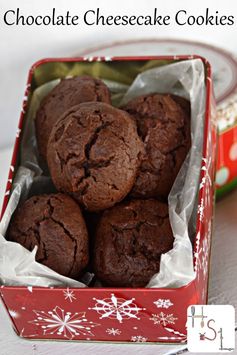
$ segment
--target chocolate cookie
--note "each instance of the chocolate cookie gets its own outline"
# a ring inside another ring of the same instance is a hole
[[[134,184],[140,162],[140,154],[143,150],[143,144],[138,136],[135,123],[127,113],[104,103],[91,102],[89,103],[84,103],[74,107],[64,114],[63,118],[58,121],[51,133],[48,144],[47,159],[50,172],[54,183],[57,189],[70,194],[89,211],[96,211],[105,209],[110,207],[124,198],[129,192]]]
[[[79,207],[73,199],[66,195],[59,193],[56,194],[33,196],[22,204],[17,210],[10,224],[8,232],[8,239],[19,243],[29,250],[32,251],[36,245],[38,248],[36,256],[36,261],[45,265],[62,275],[76,279],[78,279],[83,269],[87,266],[89,253],[88,248],[88,236],[86,226]]]
[[[48,139],[53,126],[64,112],[73,106],[85,102],[94,101],[110,103],[110,95],[109,90],[105,84],[101,80],[93,78],[89,76],[80,76],[68,79],[64,79],[43,99],[36,115],[35,125],[36,129],[36,134],[39,151],[43,158],[46,159],[46,154]]]
[[[158,197],[167,198],[176,177],[187,154],[191,146],[190,125],[190,105],[188,101],[178,96],[167,94],[151,94],[135,98],[122,108],[134,117],[137,123],[139,134],[144,143],[146,152],[143,157],[139,172],[134,186],[131,195],[137,198],[145,198]]]
[[[165,253],[171,249],[173,245],[173,236],[169,220],[167,204],[159,202],[155,200],[132,200],[132,201],[118,205],[104,212],[97,228],[94,251],[94,270],[97,277],[107,286],[132,287],[142,287],[146,285],[154,274],[159,272],[160,258],[161,254]]]

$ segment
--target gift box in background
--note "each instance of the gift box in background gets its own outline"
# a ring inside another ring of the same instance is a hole
[[[81,53],[84,55],[94,56],[101,55],[108,55],[112,56],[121,55],[139,55],[141,52],[146,55],[159,55],[164,54],[171,55],[181,55],[193,53],[205,57],[209,61],[212,67],[213,75],[213,83],[218,113],[217,118],[219,134],[217,166],[216,182],[217,190],[217,196],[220,197],[232,189],[237,185],[237,60],[235,56],[228,52],[220,48],[208,44],[190,41],[173,39],[147,39],[143,40],[135,40],[111,43],[97,48],[91,48]]]
[[[202,161],[199,183],[196,231],[194,238],[194,269],[196,273],[195,279],[185,286],[174,288],[142,288],[138,289],[120,288],[53,288],[14,286],[1,285],[1,296],[9,314],[17,334],[23,337],[38,339],[55,339],[115,341],[182,342],[186,340],[186,309],[190,304],[206,304],[207,294],[208,275],[214,196],[214,183],[216,151],[216,117],[215,104],[212,94],[212,83],[210,66],[207,61],[203,59],[206,75],[205,81],[206,95]],[[77,67],[82,67],[89,62],[94,63],[92,75],[97,76],[102,67],[105,71],[107,79],[113,79],[117,72],[119,76],[123,75],[126,80],[132,80],[126,74],[127,70],[135,75],[138,68],[145,70],[151,67],[160,66],[164,64],[186,60],[191,60],[195,57],[173,57],[115,58],[108,58],[109,66],[104,57],[48,60],[38,62],[30,71],[27,86],[26,95],[20,120],[3,208],[3,215],[6,209],[11,191],[11,184],[18,166],[20,150],[21,136],[20,132],[24,130],[25,116],[33,92],[39,85],[56,78],[79,74],[73,70]],[[122,71],[126,66],[126,71]]]

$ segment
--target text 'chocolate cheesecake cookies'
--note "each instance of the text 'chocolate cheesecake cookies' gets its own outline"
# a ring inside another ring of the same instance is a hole
[[[173,246],[174,239],[169,220],[168,211],[168,205],[154,200],[133,200],[133,201],[122,203],[104,212],[98,225],[95,238],[94,253],[94,272],[103,285],[123,287],[141,287],[145,286],[153,275],[159,272],[160,260],[160,255],[170,250]]]
[[[32,197],[19,206],[11,222],[8,232],[8,239],[20,244],[31,251],[37,246],[36,261],[45,265],[62,275],[76,279],[80,277],[82,272],[88,264],[89,257],[88,236],[87,230],[80,208],[72,198],[64,194],[58,193],[59,194],[41,195]]]
[[[68,110],[56,124],[52,130],[49,140],[47,150],[47,159],[48,165],[53,182],[58,190],[70,194],[83,206],[90,211],[99,211],[110,207],[124,198],[130,191],[135,181],[140,163],[140,159],[144,149],[143,144],[138,135],[136,125],[134,121],[127,112],[118,109],[104,103],[90,102],[78,105]]]
[[[46,160],[48,138],[54,125],[64,112],[75,105],[85,102],[94,101],[110,103],[110,93],[108,87],[100,80],[86,75],[61,80],[61,81],[43,100],[37,112],[35,121],[36,133],[39,151],[42,157]]]
[[[180,97],[169,94],[158,94],[156,93],[138,97],[132,100],[122,108],[134,117],[138,128],[138,132],[144,143],[145,151],[135,184],[130,195],[137,198],[167,198],[171,188],[191,145],[190,122],[190,105],[188,101]]]

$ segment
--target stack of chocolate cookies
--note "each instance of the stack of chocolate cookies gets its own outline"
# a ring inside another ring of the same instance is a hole
[[[59,192],[55,194],[34,196],[19,206],[11,221],[8,233],[8,239],[19,243],[31,251],[37,245],[36,260],[61,274],[78,280],[86,268],[94,273],[103,286],[132,287],[144,287],[153,275],[159,272],[161,254],[172,249],[174,239],[169,220],[167,198],[179,170],[191,146],[190,127],[190,103],[183,98],[169,94],[151,94],[135,98],[120,109],[111,106],[110,91],[101,80],[86,76],[81,76],[62,80],[42,101],[36,116],[35,123],[39,153],[47,163],[53,183]]]

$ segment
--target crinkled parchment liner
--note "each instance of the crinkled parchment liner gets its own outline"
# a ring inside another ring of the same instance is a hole
[[[175,239],[173,249],[161,256],[160,272],[152,277],[147,287],[181,287],[194,279],[192,244],[190,240],[195,236],[197,198],[202,152],[205,100],[205,72],[203,62],[199,59],[183,61],[147,70],[136,77],[130,87],[121,83],[104,80],[111,90],[113,104],[118,106],[137,96],[155,92],[176,94],[191,100],[191,123],[192,147],[176,179],[169,196],[169,210],[170,220]],[[20,160],[20,166],[15,176],[11,196],[6,210],[0,225],[0,281],[5,285],[45,286],[57,286],[84,287],[90,282],[92,274],[86,273],[80,282],[62,276],[35,261],[36,248],[30,252],[17,243],[9,242],[3,237],[7,230],[10,219],[20,200],[24,200],[30,195],[53,191],[53,186],[49,176],[45,176],[39,165],[36,140],[34,130],[34,121],[35,113],[43,97],[61,80],[57,79],[42,85],[35,90],[32,97],[26,119],[26,123],[21,143]]]

